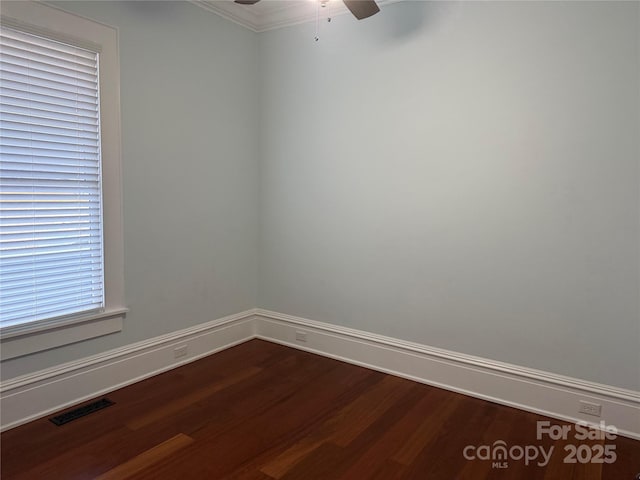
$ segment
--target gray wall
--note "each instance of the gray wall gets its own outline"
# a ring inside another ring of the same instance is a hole
[[[130,309],[123,332],[2,363],[2,376],[7,378],[145,339],[256,307],[257,259],[257,43],[256,34],[185,2],[68,2],[58,4],[65,9],[119,28],[121,72],[122,136],[124,191],[125,269],[126,302]]]
[[[612,385],[640,389],[639,238],[639,4],[635,2],[469,2],[404,2],[384,8],[381,14],[359,23],[345,15],[321,26],[321,41],[313,43],[314,27],[307,24],[261,35],[261,259],[260,307]]]

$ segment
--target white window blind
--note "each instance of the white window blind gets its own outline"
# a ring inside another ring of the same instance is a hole
[[[99,100],[98,53],[2,26],[0,30],[0,327],[9,326],[100,310],[104,307]]]

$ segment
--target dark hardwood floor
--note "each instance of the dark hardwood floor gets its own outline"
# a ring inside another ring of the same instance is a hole
[[[117,404],[59,427],[43,418],[1,434],[1,471],[3,479],[235,479],[239,480],[342,479],[434,479],[631,480],[640,472],[640,442],[627,439],[578,441],[571,434],[567,440],[536,439],[536,421],[550,420],[552,425],[568,424],[263,341],[254,340],[107,395]],[[466,460],[463,451],[483,457],[483,445],[491,446],[502,439],[515,457],[528,446],[530,455],[554,447],[547,466],[538,466],[541,456],[526,465],[525,459],[507,458],[505,468],[498,468],[489,460]],[[615,463],[564,463],[572,444],[579,448],[582,460],[599,451],[604,444],[615,445]]]

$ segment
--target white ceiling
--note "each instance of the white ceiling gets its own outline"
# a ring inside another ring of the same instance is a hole
[[[217,14],[254,31],[259,32],[315,20],[320,0],[263,0],[254,5],[240,5],[231,0],[190,0],[193,4]],[[328,0],[327,4],[328,14],[333,17],[348,12],[341,0]],[[376,0],[379,6],[394,3],[403,0]],[[327,14],[324,10],[321,13],[324,18]]]

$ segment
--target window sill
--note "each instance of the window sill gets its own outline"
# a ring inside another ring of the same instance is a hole
[[[97,337],[121,331],[123,326],[123,319],[129,309],[123,308],[118,308],[95,314],[57,322],[53,324],[41,324],[7,327],[0,332],[0,357],[2,361],[13,358]]]

